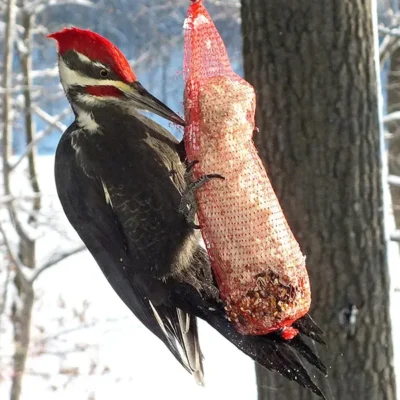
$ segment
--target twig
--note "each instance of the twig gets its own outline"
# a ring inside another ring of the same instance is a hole
[[[384,35],[388,35],[398,37],[400,37],[400,29],[399,27],[393,28],[389,28],[382,25],[381,24],[378,28],[379,33],[380,33]]]
[[[3,57],[4,55],[3,68],[3,78],[2,85],[6,92],[3,97],[2,102],[3,113],[2,117],[3,121],[2,142],[2,146],[3,188],[5,195],[11,195],[10,164],[9,160],[11,154],[12,136],[13,112],[13,99],[11,95],[8,91],[12,88],[12,64],[14,57],[14,48],[16,25],[16,16],[17,6],[15,0],[9,0],[7,6],[6,27],[5,32]],[[16,213],[11,204],[8,208],[8,212],[18,234],[22,239],[27,241],[29,239],[18,219]]]
[[[400,120],[400,111],[396,111],[394,112],[393,112],[384,116],[383,117],[383,123],[386,123],[398,121]]]
[[[3,227],[1,221],[0,224],[0,231],[3,237],[4,243],[6,247],[8,255],[12,263],[15,268],[18,278],[25,289],[31,286],[25,275],[22,269],[23,264],[17,255],[15,255],[8,240],[7,234],[6,233]]]
[[[393,175],[389,175],[388,178],[388,183],[393,186],[400,187],[400,176]]]
[[[400,36],[387,35],[383,40],[381,43],[379,50],[380,62],[381,68],[384,64],[391,56],[400,46]]]
[[[54,122],[48,122],[49,126],[45,129],[37,134],[33,140],[29,143],[22,154],[16,162],[10,166],[10,170],[15,169],[23,160],[26,157],[30,154],[37,144],[53,131],[53,128],[57,128],[58,130],[62,127],[58,125],[61,121],[64,118],[70,113],[70,109],[68,108],[61,113],[54,117]]]
[[[41,118],[46,122],[51,125],[57,129],[62,133],[64,133],[67,128],[68,127],[59,121],[57,121],[57,117],[53,117],[38,106],[36,105],[32,105],[32,110]]]
[[[8,296],[9,280],[10,282],[11,269],[9,264],[7,264],[6,269],[6,276],[5,278],[3,292],[2,297],[2,301],[0,305],[0,334],[1,332],[1,324],[2,320],[1,318],[5,310]]]
[[[96,4],[89,0],[39,0],[37,1],[33,1],[28,4],[24,9],[27,13],[33,14],[31,15],[36,16],[51,7],[66,5],[74,5],[88,7],[97,8]]]
[[[93,320],[90,322],[86,322],[81,325],[70,328],[65,329],[54,334],[38,339],[34,344],[34,348],[39,346],[44,345],[54,340],[60,339],[60,337],[64,336],[80,331],[92,328],[100,325],[106,328],[109,324],[113,324],[130,319],[130,317],[123,317],[121,318],[108,318],[104,321]]]
[[[43,195],[39,193],[31,193],[33,194],[19,196],[17,197],[13,195],[9,194],[11,195],[1,196],[0,199],[0,205],[5,204],[11,203],[15,201],[33,200],[38,197]]]
[[[85,250],[87,248],[83,245],[80,246],[72,250],[58,254],[58,255],[51,259],[40,267],[34,274],[32,278],[30,279],[30,283],[33,283],[44,271],[48,269],[67,258],[68,258],[81,252]]]
[[[395,231],[392,235],[391,233],[390,239],[391,241],[400,242],[400,230]]]

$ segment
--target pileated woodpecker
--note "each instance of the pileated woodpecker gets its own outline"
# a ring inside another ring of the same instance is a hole
[[[57,149],[55,161],[55,176],[58,194],[67,217],[95,259],[113,288],[138,319],[164,343],[183,366],[201,383],[203,379],[202,356],[198,339],[196,317],[202,318],[241,350],[263,366],[279,373],[323,397],[322,393],[312,380],[299,358],[298,353],[326,375],[326,368],[304,341],[301,334],[290,340],[284,340],[279,334],[262,336],[243,336],[234,329],[226,316],[205,250],[199,244],[200,234],[189,225],[179,209],[182,194],[185,190],[185,167],[181,160],[179,143],[169,132],[141,114],[139,110],[148,110],[182,126],[185,122],[170,109],[146,91],[137,79],[124,55],[108,40],[92,31],[70,28],[48,35],[58,42],[60,79],[76,119],[63,135]],[[294,325],[302,333],[321,343],[321,331],[307,314]]]

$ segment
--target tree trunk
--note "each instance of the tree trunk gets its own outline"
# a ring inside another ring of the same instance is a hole
[[[245,76],[256,87],[258,104],[257,123],[261,133],[255,135],[255,140],[288,221],[306,256],[312,286],[313,302],[311,313],[326,333],[327,349],[317,350],[329,370],[329,379],[316,377],[328,398],[344,400],[395,399],[395,381],[392,356],[391,325],[389,311],[389,282],[383,225],[380,147],[371,9],[370,3],[362,0],[242,0],[242,14]],[[313,396],[298,386],[258,368],[259,400],[309,399]],[[341,313],[350,303],[359,309],[354,329],[339,324]]]
[[[24,104],[26,143],[28,145],[33,142],[35,129],[32,112],[32,77],[31,73],[32,69],[32,21],[35,16],[24,10],[22,12],[22,25],[24,29],[23,37],[24,47],[20,55],[21,68],[24,79],[24,88],[23,92],[24,100]],[[28,163],[28,169],[29,179],[33,192],[38,195],[33,201],[32,209],[27,222],[35,227],[37,219],[41,207],[40,186],[39,188],[38,176],[36,168],[36,147],[27,155]],[[35,241],[28,237],[21,237],[20,244],[19,255],[24,265],[30,268],[35,268],[36,250],[36,245]]]
[[[390,70],[388,80],[388,113],[395,112],[400,110],[400,86],[399,82],[400,72],[400,50],[398,49],[391,55],[390,64]],[[388,125],[390,133],[394,135],[390,140],[389,153],[389,174],[400,176],[400,121],[394,121],[389,124]],[[400,229],[400,186],[393,186],[391,188],[395,220],[397,229]]]
[[[15,346],[13,358],[13,373],[10,400],[20,400],[21,394],[23,377],[24,377],[30,342],[30,335],[32,312],[34,301],[34,291],[31,282],[24,282],[20,288],[18,301],[14,302],[12,309],[12,319],[14,338],[14,346]]]
[[[12,144],[12,99],[12,67],[14,51],[14,37],[16,29],[16,0],[8,0],[5,24],[4,49],[3,57],[2,86],[4,90],[4,95],[2,99],[3,103],[3,111],[2,120],[3,124],[2,135],[2,146],[3,166],[4,194],[7,195],[11,193],[9,174],[10,165],[9,164],[9,158],[11,154]]]
[[[24,29],[23,39],[24,43],[24,52],[21,56],[21,64],[24,80],[24,92],[23,90],[24,100],[25,125],[26,135],[26,144],[29,145],[34,139],[35,126],[33,118],[32,107],[32,23],[34,16],[25,10],[22,16],[22,25]],[[28,156],[29,177],[32,189],[35,194],[40,194],[40,190],[36,167],[36,148],[34,148]],[[41,197],[37,196],[34,200],[32,213],[29,218],[29,223],[35,223],[37,219],[37,214],[41,207]]]

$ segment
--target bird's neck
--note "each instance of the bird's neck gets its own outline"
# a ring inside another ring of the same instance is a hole
[[[95,134],[101,132],[101,128],[95,117],[95,113],[91,110],[84,109],[77,106],[73,106],[74,114],[75,112],[76,121],[77,125],[86,132]]]
[[[123,109],[121,105],[112,101],[107,102],[104,100],[97,100],[94,98],[89,101],[81,101],[78,99],[70,98],[70,103],[75,115],[76,122],[80,128],[84,130],[88,133],[100,133],[109,127],[113,129],[118,127],[119,124],[128,118],[130,118],[130,113]]]

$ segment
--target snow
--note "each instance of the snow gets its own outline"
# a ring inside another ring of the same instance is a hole
[[[205,388],[197,386],[191,376],[184,370],[161,342],[139,323],[114,292],[90,254],[86,251],[62,262],[43,273],[36,283],[37,300],[33,320],[31,355],[27,367],[28,373],[24,379],[22,400],[30,400],[34,397],[43,400],[75,400],[144,399],[149,400],[163,398],[178,400],[218,400],[222,398],[239,399],[256,399],[256,386],[253,362],[206,324],[200,323],[200,338],[205,361]],[[53,175],[54,158],[50,156],[38,157],[38,168],[44,199],[44,207],[51,210],[51,229],[42,230],[37,249],[39,262],[45,262],[49,257],[49,250],[64,251],[79,245],[79,239],[62,213],[56,193]],[[11,369],[2,367],[0,381],[0,400],[9,397]],[[6,355],[11,356],[12,346],[5,347],[2,340],[1,361],[6,359]],[[21,174],[21,179],[14,179],[16,192],[21,192],[25,184]],[[24,172],[21,164],[18,172]]]

